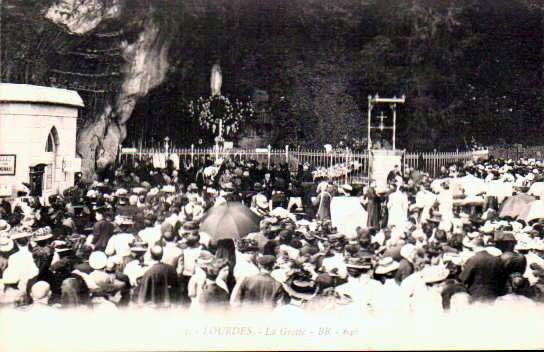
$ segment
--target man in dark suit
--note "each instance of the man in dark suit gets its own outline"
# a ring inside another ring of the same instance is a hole
[[[163,254],[163,249],[159,246],[153,246],[150,252],[152,261],[155,262],[146,272],[143,276],[138,291],[138,303],[142,304],[150,304],[162,306],[167,306],[178,302],[180,288],[175,268],[170,265],[166,264],[160,262]]]
[[[252,276],[246,277],[234,287],[231,298],[231,306],[235,307],[244,306],[251,303],[260,307],[272,309],[281,301],[287,300],[287,296],[280,282],[276,281],[270,274],[275,264],[275,257],[271,255],[264,255],[258,258],[258,262],[260,273]]]
[[[508,277],[501,259],[499,256],[494,256],[490,254],[485,249],[479,251],[466,262],[463,270],[460,275],[460,279],[467,288],[471,296],[471,301],[492,301],[499,296],[504,294]]]
[[[112,217],[111,213],[102,208],[97,210],[95,216],[97,221],[93,228],[93,233],[91,243],[96,251],[104,251],[110,238],[113,236],[114,226],[112,222]]]

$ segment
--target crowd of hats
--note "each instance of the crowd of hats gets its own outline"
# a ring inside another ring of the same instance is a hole
[[[313,220],[302,208],[292,212],[277,206],[269,212],[271,193],[261,192],[262,184],[253,178],[247,199],[252,199],[255,207],[263,211],[261,225],[264,245],[252,234],[235,242],[237,252],[255,254],[255,260],[260,266],[275,269],[289,262],[292,268],[289,280],[290,286],[297,294],[312,294],[333,287],[347,278],[340,276],[338,267],[328,268],[322,264],[323,258],[340,257],[344,266],[351,272],[362,272],[377,276],[387,276],[399,269],[403,259],[415,264],[419,259],[425,264],[419,269],[426,283],[441,282],[453,276],[474,253],[485,251],[495,257],[503,254],[500,248],[506,242],[513,243],[517,253],[533,255],[528,267],[536,277],[544,276],[544,217],[527,222],[517,219],[500,218],[497,210],[475,211],[469,215],[463,208],[453,219],[444,217],[436,210],[426,224],[419,224],[416,217],[405,225],[380,228],[357,228],[356,233],[339,233],[333,222]],[[171,171],[168,177],[164,170],[150,170],[152,176],[162,173],[172,181],[168,184],[138,178],[138,169],[118,169],[114,178],[68,189],[54,200],[53,205],[45,207],[35,205],[35,211],[29,210],[21,203],[14,202],[14,208],[22,209],[22,217],[17,222],[8,217],[0,219],[0,252],[8,253],[15,249],[14,240],[28,237],[31,242],[50,241],[52,247],[59,254],[72,250],[90,233],[96,212],[108,218],[115,224],[115,233],[129,231],[136,235],[147,227],[158,224],[163,238],[178,237],[180,246],[191,246],[200,243],[203,248],[196,262],[212,275],[225,264],[216,261],[205,233],[199,231],[201,215],[187,205],[193,201],[204,210],[209,209],[216,199],[235,193],[242,194],[238,180],[251,177],[252,163],[239,164],[223,161],[202,168],[208,178],[219,177],[224,167],[232,172],[222,182],[206,180],[198,185],[192,182],[175,182]],[[496,160],[478,164],[471,163],[446,169],[444,177],[458,178],[470,174],[483,180],[491,178],[516,183],[517,192],[522,193],[537,189],[534,185],[543,180],[544,163],[533,160]],[[93,270],[103,270],[114,262],[102,252],[87,252],[88,263]],[[410,195],[413,203],[418,183],[432,191],[434,181],[425,176],[417,182],[405,176],[406,182],[399,182]],[[325,188],[339,195],[349,195],[354,191],[351,185],[335,186],[327,182],[317,184],[317,191]],[[143,254],[150,250],[146,242],[137,240],[130,244],[130,252]],[[68,231],[59,234],[59,226]],[[35,212],[41,213],[40,220],[35,217]],[[310,273],[309,267],[318,274]],[[464,207],[473,206],[465,202]]]

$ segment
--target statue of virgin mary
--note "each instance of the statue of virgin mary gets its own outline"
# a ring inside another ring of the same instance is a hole
[[[210,81],[211,93],[212,96],[221,95],[222,76],[221,69],[220,65],[216,63],[212,66],[211,73]]]

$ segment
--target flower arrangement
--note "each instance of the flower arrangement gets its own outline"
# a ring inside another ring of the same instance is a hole
[[[241,126],[242,122],[253,117],[254,113],[254,106],[249,97],[246,102],[238,99],[231,99],[222,95],[215,95],[206,98],[200,97],[195,101],[190,101],[188,105],[188,109],[191,116],[198,118],[200,126],[205,129],[210,130],[213,134],[218,133],[221,127],[223,136],[233,136],[238,132]]]
[[[343,177],[348,174],[361,168],[361,164],[357,161],[353,162],[336,164],[328,168],[324,167],[320,167],[316,169],[316,170],[312,172],[314,180],[317,178],[324,178],[335,179]]]

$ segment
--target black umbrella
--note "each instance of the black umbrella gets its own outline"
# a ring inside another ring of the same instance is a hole
[[[221,205],[212,207],[204,216],[201,221],[200,230],[209,234],[214,241],[222,239],[229,239],[238,240],[246,236],[250,233],[259,231],[261,218],[247,207],[239,202],[227,202]]]

